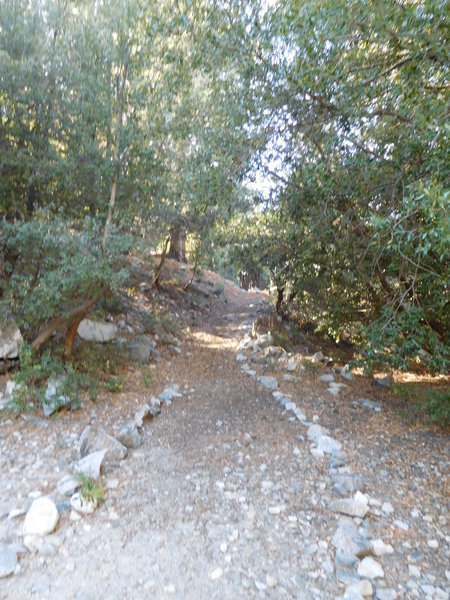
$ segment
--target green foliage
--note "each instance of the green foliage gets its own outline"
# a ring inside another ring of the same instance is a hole
[[[120,376],[110,376],[105,382],[105,389],[109,392],[113,393],[117,393],[121,392],[123,388],[124,378]]]
[[[153,386],[153,375],[152,371],[149,366],[145,365],[142,365],[141,368],[142,380],[145,387],[150,388]]]
[[[58,380],[62,383],[57,388],[58,396],[70,397],[70,408],[76,408],[80,406],[82,389],[87,383],[86,377],[69,364],[65,365],[48,350],[39,356],[25,344],[21,347],[20,358],[20,369],[15,378],[16,386],[13,393],[13,397],[18,409],[22,411],[44,405],[47,401],[45,397],[48,379]]]
[[[262,138],[268,126],[275,133],[261,145],[255,159],[266,178],[275,172],[271,185],[278,193],[273,203],[266,202],[265,213],[247,221],[239,253],[230,256],[239,264],[245,262],[268,268],[273,282],[293,299],[291,309],[338,339],[344,335],[359,343],[368,369],[381,362],[406,369],[422,349],[432,355],[432,372],[448,370],[448,273],[449,253],[448,200],[449,161],[447,116],[448,94],[448,49],[442,0],[419,3],[324,2],[288,0],[264,16],[264,30],[271,45],[263,45],[262,54],[270,71],[270,95],[259,87],[262,119],[255,127]],[[255,222],[271,224],[269,228],[255,227]]]
[[[78,476],[81,485],[80,490],[80,494],[84,500],[88,502],[92,502],[95,508],[96,508],[105,502],[105,492],[104,487],[101,481],[94,480],[88,477],[84,473],[79,473]]]
[[[432,387],[419,386],[413,383],[407,384],[396,384],[394,387],[394,392],[405,401],[406,405],[402,412],[409,417],[411,421],[421,419],[427,424],[433,423],[444,429],[450,429],[450,390],[446,388],[433,389]]]
[[[125,282],[127,277],[127,271],[124,260],[131,245],[130,237],[124,234],[111,236],[108,254],[103,253],[101,247],[101,228],[96,221],[86,218],[79,224],[69,222],[60,218],[49,218],[47,214],[42,214],[31,221],[11,223],[5,222],[0,223],[0,232],[6,242],[4,251],[7,258],[4,266],[3,295],[0,302],[7,306],[24,334],[29,340],[42,324],[57,316],[65,315],[73,308],[102,289],[113,289]]]
[[[446,429],[450,429],[450,393],[449,389],[444,391],[430,393],[428,398],[420,408],[429,416],[430,421]]]

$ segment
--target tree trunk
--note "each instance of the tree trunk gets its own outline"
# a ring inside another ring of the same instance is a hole
[[[165,241],[163,251],[160,258],[160,262],[156,271],[152,285],[152,287],[159,287],[159,278],[161,274],[165,261],[167,254],[167,249],[171,238],[168,236]]]
[[[115,165],[112,180],[107,218],[105,224],[102,245],[103,252],[106,252],[106,247],[108,234],[111,227],[117,195],[117,190],[121,164],[120,154],[121,131],[123,124],[124,100],[126,82],[127,80],[128,63],[126,62],[123,67],[122,78],[121,84],[118,81],[117,88],[118,107],[117,114],[117,129],[115,138],[114,153],[114,161]]]
[[[171,258],[180,262],[186,262],[185,246],[186,240],[186,229],[185,225],[181,222],[177,222],[173,224],[170,230],[170,247],[168,255],[170,259]]]
[[[278,315],[282,315],[282,304],[284,296],[284,288],[277,288],[277,293],[276,310],[276,314]]]
[[[102,296],[102,292],[99,292],[98,294],[90,298],[80,305],[71,310],[67,315],[54,318],[44,328],[33,341],[31,345],[32,349],[39,349],[53,334],[55,332],[60,329],[68,323],[72,324],[81,314],[82,318],[86,315],[90,308],[96,304]]]

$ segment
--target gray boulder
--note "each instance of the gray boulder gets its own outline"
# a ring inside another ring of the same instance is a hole
[[[142,443],[142,439],[140,435],[134,422],[128,422],[124,424],[117,436],[118,441],[124,446],[129,449],[134,449],[139,447]]]
[[[48,381],[43,408],[44,415],[48,417],[62,408],[71,404],[71,401],[69,397],[59,393],[61,389],[64,386],[66,379],[63,375],[56,379],[51,379]]]
[[[156,349],[156,342],[149,336],[143,335],[134,340],[130,342],[128,346],[131,360],[144,364],[148,363],[151,357],[156,358],[158,356],[159,359],[159,353]]]
[[[364,496],[357,491],[354,498],[345,498],[336,500],[330,503],[329,508],[331,511],[336,512],[347,515],[353,517],[357,517],[364,518],[369,511],[368,503]]]
[[[135,414],[134,423],[136,427],[141,428],[143,427],[143,423],[146,418],[151,419],[155,417],[161,413],[161,407],[153,404],[151,406],[147,404],[143,404],[145,405],[140,406]]]
[[[94,452],[105,449],[105,462],[112,463],[122,460],[127,456],[127,448],[115,438],[107,433],[104,429],[88,426],[83,431],[80,437],[79,444],[81,458],[84,457]]]
[[[342,449],[342,444],[333,438],[327,435],[321,435],[317,440],[317,447],[325,453],[330,454],[334,454]]]
[[[20,330],[12,319],[1,312],[0,315],[0,359],[12,358],[16,358],[21,344],[23,340]]]
[[[309,427],[307,432],[307,436],[309,440],[317,443],[317,442],[320,438],[321,437],[326,435],[330,433],[328,429],[317,424],[314,424]]]
[[[177,397],[181,397],[182,395],[179,390],[179,385],[177,384],[171,384],[171,385],[165,388],[159,395],[159,399],[165,403],[166,405],[170,405],[173,399]]]
[[[74,468],[76,472],[92,479],[98,479],[100,476],[101,466],[107,452],[106,448],[99,450],[85,456],[82,459],[75,463]]]
[[[278,383],[276,378],[272,376],[257,376],[257,381],[264,387],[270,390],[274,390],[278,388]]]
[[[104,343],[109,342],[116,338],[117,334],[117,327],[112,323],[105,323],[93,321],[89,319],[83,319],[78,328],[78,334],[83,340]]]
[[[363,487],[363,481],[362,476],[358,473],[337,473],[332,475],[333,487],[333,491],[338,494],[342,496],[346,496],[350,493],[354,493],[359,490],[360,492]]]
[[[352,555],[356,557],[371,551],[371,541],[360,534],[356,525],[352,519],[345,517],[339,519],[338,527],[333,537],[332,542],[337,551],[344,553],[348,557]],[[344,556],[342,553],[338,556]]]

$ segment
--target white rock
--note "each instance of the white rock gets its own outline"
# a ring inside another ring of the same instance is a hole
[[[57,487],[57,492],[62,495],[67,496],[72,496],[75,491],[79,488],[81,484],[79,479],[71,475],[67,475],[58,482]]]
[[[342,444],[333,438],[326,435],[324,435],[319,437],[317,441],[317,448],[328,454],[334,454],[342,449]]]
[[[40,536],[44,536],[52,533],[55,529],[59,519],[59,513],[54,503],[45,495],[34,500],[25,518],[23,526],[23,536],[32,536],[36,535]]]
[[[310,448],[310,451],[313,456],[318,459],[323,459],[325,455],[323,451],[317,448]]]
[[[329,505],[329,509],[334,512],[337,512],[354,517],[364,518],[369,510],[368,503],[363,501],[355,496],[355,499],[339,499],[334,501]]]
[[[223,572],[222,568],[219,567],[215,569],[210,573],[210,579],[214,581],[219,579],[223,574]]]
[[[95,506],[93,502],[84,498],[81,494],[77,492],[71,497],[70,502],[71,507],[79,514],[91,514],[95,511]]]
[[[301,421],[307,420],[306,419],[306,415],[298,408],[296,404],[292,402],[288,402],[285,406],[286,410],[289,411],[293,412],[297,418]]]
[[[379,600],[396,600],[398,597],[397,593],[395,590],[388,588],[377,588],[376,595],[376,599]]]
[[[83,340],[88,341],[100,342],[103,343],[108,342],[116,338],[117,334],[117,327],[112,323],[108,323],[96,322],[89,319],[83,319],[79,325],[77,333]]]
[[[404,531],[408,531],[409,529],[409,525],[400,520],[394,520],[393,523],[395,527]]]
[[[421,571],[419,567],[415,565],[408,565],[408,570],[410,575],[415,578],[420,578],[421,576]]]
[[[172,400],[176,397],[181,397],[182,395],[179,390],[179,385],[177,384],[172,384],[164,389],[159,395],[159,399],[163,401],[168,405],[170,404]]]
[[[70,521],[75,522],[81,520],[81,515],[74,510],[72,508],[70,515]]]
[[[381,539],[372,540],[371,544],[373,551],[376,556],[382,556],[388,554],[393,554],[394,550],[392,546],[384,543]]]
[[[0,359],[11,358],[16,358],[21,344],[23,340],[21,333],[12,319],[4,319],[0,313]]]
[[[362,577],[366,577],[370,579],[383,578],[384,576],[384,572],[380,564],[371,557],[365,557],[361,562],[358,567],[358,574]]]
[[[246,356],[244,354],[240,353],[238,353],[235,358],[237,362],[241,362],[241,363],[246,361]]]
[[[327,362],[330,360],[320,351],[318,351],[312,356],[311,361],[314,364],[321,362]]]
[[[337,396],[342,388],[347,387],[346,384],[338,383],[332,382],[334,383],[330,383],[329,387],[327,389],[330,393],[336,396]]]
[[[359,594],[363,597],[373,597],[373,588],[371,582],[366,579],[362,579],[362,580],[355,583],[346,588],[346,592],[350,592]]]
[[[257,379],[258,382],[267,389],[274,390],[278,388],[278,383],[276,378],[272,376],[258,376]]]
[[[0,578],[6,577],[13,573],[16,567],[17,563],[17,555],[15,551],[9,546],[0,542]]]
[[[439,543],[438,540],[434,539],[430,539],[432,540],[428,540],[427,543],[428,547],[433,548],[431,549],[436,549],[439,547]]]
[[[317,424],[314,424],[308,428],[307,435],[308,439],[312,441],[317,443],[318,439],[322,436],[329,434],[329,430]]]
[[[334,376],[331,374],[325,374],[318,377],[318,380],[325,383],[330,383],[334,382]]]
[[[296,370],[297,370],[299,364],[297,360],[293,359],[290,359],[285,368],[287,369],[285,370],[292,372]]]
[[[271,515],[279,515],[285,510],[285,506],[281,505],[276,505],[278,506],[270,506],[268,510]]]
[[[394,511],[394,509],[391,503],[387,502],[384,502],[382,505],[381,509],[384,514],[389,515],[393,513]]]
[[[98,479],[100,475],[101,466],[104,458],[107,452],[107,449],[103,449],[89,454],[77,462],[74,466],[75,471],[93,479]]]

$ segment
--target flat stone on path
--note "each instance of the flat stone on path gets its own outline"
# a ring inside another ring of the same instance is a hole
[[[0,543],[0,578],[6,577],[14,572],[17,564],[17,555],[15,551],[11,547],[5,544]]]
[[[259,376],[258,375],[257,380],[261,385],[270,390],[274,390],[278,388],[278,382],[276,378],[272,376]]]
[[[47,496],[41,496],[33,502],[25,518],[23,526],[23,536],[35,536],[33,535],[44,536],[53,532],[59,520],[59,514],[55,504]]]

